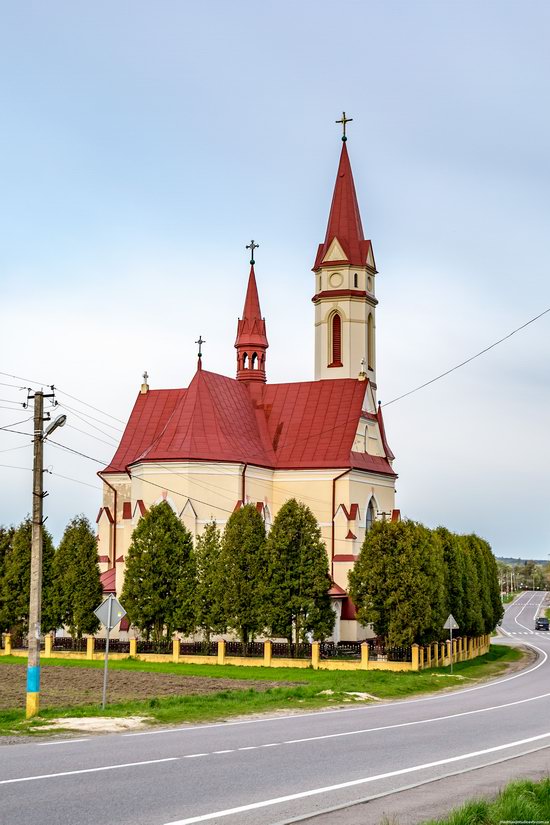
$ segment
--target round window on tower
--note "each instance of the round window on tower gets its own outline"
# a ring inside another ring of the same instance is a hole
[[[335,272],[330,275],[329,281],[331,286],[335,288],[340,287],[342,284],[343,280],[342,276],[339,272]]]
[[[372,292],[373,290],[373,280],[371,276],[368,276],[367,281],[367,290],[368,292]]]

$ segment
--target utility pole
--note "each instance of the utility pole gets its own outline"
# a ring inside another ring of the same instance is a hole
[[[39,713],[40,684],[41,607],[42,583],[43,517],[43,499],[48,494],[43,491],[43,450],[45,438],[58,427],[64,425],[67,416],[59,416],[49,426],[44,434],[43,423],[50,420],[49,412],[44,419],[44,398],[54,398],[53,386],[51,394],[38,391],[28,395],[28,400],[34,398],[34,428],[33,484],[31,558],[29,612],[28,655],[26,704],[26,717],[31,718]]]
[[[42,391],[34,393],[34,442],[33,475],[32,530],[29,617],[28,654],[26,707],[26,717],[30,718],[38,714],[40,689],[40,658],[41,612],[43,522],[43,421],[44,395]]]

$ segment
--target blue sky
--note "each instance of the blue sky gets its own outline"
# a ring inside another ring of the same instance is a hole
[[[343,108],[352,118],[348,143],[366,234],[373,242],[378,268],[378,371],[380,399],[385,402],[450,367],[550,306],[548,267],[550,8],[546,2],[303,2],[299,3],[61,2],[4,3],[0,11],[0,181],[1,371],[56,385],[122,420],[128,415],[146,367],[153,387],[186,385],[195,370],[197,335],[205,337],[205,367],[233,375],[235,325],[244,299],[247,271],[246,242],[258,239],[257,276],[269,337],[268,380],[307,380],[313,374],[313,262],[317,245],[323,239],[340,148],[338,118]],[[550,547],[547,513],[549,498],[550,314],[465,369],[386,409],[386,423],[398,470],[398,504],[409,517],[488,537],[497,554],[547,557]],[[99,490],[49,475],[48,522],[57,538],[71,515],[82,510],[94,519],[99,505]],[[58,440],[93,457],[109,460],[118,423],[64,397],[68,404],[105,422],[72,419]],[[18,522],[30,508],[30,472],[0,467],[0,523]],[[97,464],[49,446],[46,460],[55,472],[94,486]],[[0,464],[31,467],[30,440],[0,430]],[[15,405],[1,400],[0,427],[26,417]],[[1,387],[1,399],[20,399],[17,387]]]

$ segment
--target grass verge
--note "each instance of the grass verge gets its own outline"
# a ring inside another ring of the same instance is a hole
[[[538,782],[520,781],[509,784],[493,801],[483,800],[473,800],[452,812],[447,818],[439,820],[432,820],[423,825],[500,825],[504,822],[525,823],[546,823],[550,821],[550,777]]]
[[[111,704],[103,712],[98,704],[80,704],[64,708],[43,708],[38,719],[26,722],[23,710],[16,709],[0,712],[0,735],[36,732],[48,720],[70,716],[118,716],[141,715],[149,717],[152,723],[168,724],[219,720],[240,715],[289,709],[302,710],[356,702],[352,692],[365,693],[380,699],[398,699],[471,684],[476,681],[498,676],[513,662],[520,660],[524,654],[518,649],[502,645],[492,645],[489,653],[472,661],[455,664],[452,677],[447,667],[416,672],[395,673],[380,671],[329,671],[306,669],[195,665],[145,662],[130,659],[110,662],[110,670],[175,674],[185,676],[247,680],[281,681],[282,685],[260,692],[253,690],[225,690],[209,695],[177,695]],[[59,665],[68,668],[103,668],[102,662],[42,658],[42,666]],[[0,657],[0,668],[18,665],[24,671],[25,661],[17,657]],[[285,686],[283,682],[294,682],[293,686]]]

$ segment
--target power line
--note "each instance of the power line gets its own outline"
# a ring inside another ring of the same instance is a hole
[[[92,409],[105,415],[122,424],[125,424],[126,422],[101,409],[94,406],[80,399],[79,399],[56,386],[56,391],[71,398],[76,401]]]
[[[0,450],[0,453],[4,453],[18,450],[23,449],[29,446],[29,443],[28,444],[18,445],[20,446]],[[31,440],[30,444],[32,444]]]
[[[91,438],[92,438],[101,443],[111,447],[116,446],[116,443],[108,442],[96,436],[92,433],[88,432],[74,426],[74,425],[66,424],[67,428],[74,430]]]
[[[10,383],[0,382],[0,386],[4,386],[14,388],[16,388],[20,390],[23,389],[28,389],[22,385]]]
[[[78,413],[76,411],[72,410],[64,404],[60,402],[57,406],[63,409],[70,410],[71,414],[76,416],[77,418],[88,426],[104,435],[109,438],[116,443],[116,437],[98,427],[90,422],[86,420],[86,418]],[[106,424],[107,427],[112,425]]]
[[[25,419],[20,421],[14,422],[10,424],[0,427],[0,430],[9,430],[9,428],[25,423],[32,419],[32,416],[30,416]],[[27,435],[29,434],[27,433],[21,433]],[[16,432],[18,431],[14,431],[12,432]]]
[[[33,384],[41,386],[49,386],[51,385],[47,382],[36,381],[30,379],[0,371],[0,375],[12,378]]]
[[[94,490],[98,490],[102,489],[97,485],[94,485],[83,481],[66,476],[49,469],[47,469],[44,471],[55,477],[61,478],[76,483],[93,488]],[[16,466],[12,465],[0,464],[0,468],[6,468],[27,471],[32,473],[32,468]]]
[[[74,408],[68,405],[64,402],[62,402],[57,405],[61,406],[77,415],[77,416],[81,415],[103,425],[103,426],[107,426],[119,432],[123,431],[119,428],[106,422],[96,418],[80,410],[78,411],[74,410]]]
[[[23,406],[25,402],[17,401],[11,400],[13,399],[8,399],[0,398],[0,402],[14,404],[19,406]]]
[[[386,407],[430,385],[462,367],[494,348],[539,319],[550,312],[550,307],[532,318],[503,337],[467,359],[428,381],[382,405]]]
[[[59,448],[93,461],[94,463],[101,464],[107,466],[108,462],[91,457],[79,451],[62,444],[51,439],[48,439],[48,443],[56,446]]]

